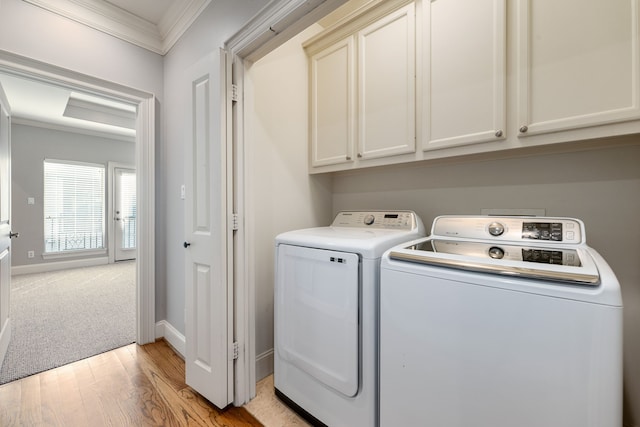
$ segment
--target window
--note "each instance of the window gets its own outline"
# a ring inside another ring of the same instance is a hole
[[[105,168],[101,165],[67,162],[52,160],[44,160],[44,227],[45,253],[100,249],[104,249],[105,211]]]

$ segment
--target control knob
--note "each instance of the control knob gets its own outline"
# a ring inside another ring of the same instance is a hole
[[[504,256],[504,250],[499,247],[494,246],[489,249],[488,253],[491,259],[502,259]]]
[[[489,233],[493,236],[499,236],[503,234],[505,230],[503,224],[496,222],[494,222],[489,225],[488,229]]]
[[[364,224],[367,225],[371,225],[373,224],[375,220],[375,216],[371,214],[367,215],[366,215],[364,219]]]

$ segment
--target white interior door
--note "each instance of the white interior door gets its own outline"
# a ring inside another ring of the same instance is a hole
[[[10,273],[11,263],[11,238],[15,235],[11,234],[10,215],[10,191],[11,187],[10,158],[10,139],[11,134],[10,125],[11,121],[9,103],[0,84],[0,367],[3,363],[11,335],[11,324],[9,314],[10,285],[11,277]]]
[[[232,260],[232,252],[228,250],[228,242],[232,233],[227,220],[228,205],[227,198],[227,164],[225,102],[226,58],[223,52],[221,56],[213,55],[207,56],[187,70],[188,82],[184,89],[190,92],[190,133],[185,144],[185,243],[185,320],[186,344],[185,349],[186,383],[218,407],[223,408],[233,400],[233,291],[232,280],[228,266]]]
[[[115,253],[114,257],[115,261],[131,260],[136,258],[137,224],[136,181],[136,173],[134,169],[114,168],[114,213],[113,217],[115,224],[115,233],[114,237],[115,247]]]

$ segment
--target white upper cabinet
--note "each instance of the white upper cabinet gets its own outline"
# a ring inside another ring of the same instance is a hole
[[[358,32],[358,62],[359,100],[358,105],[359,131],[358,138],[359,142],[357,157],[365,159],[415,152],[415,139],[415,7],[412,3],[388,15]]]
[[[423,54],[423,149],[428,150],[499,140],[506,137],[505,117],[506,65],[506,17],[505,0],[439,0],[423,2],[424,49]]]
[[[334,170],[358,167],[366,160],[416,152],[415,78],[416,72],[415,38],[415,5],[406,1],[380,1],[374,8],[342,25],[338,29],[319,36],[305,43],[310,69],[310,163],[312,168],[330,167]]]
[[[355,90],[354,37],[348,37],[324,49],[310,57],[310,93],[311,101],[310,116],[311,166],[316,167],[344,163],[352,160],[355,137]]]
[[[528,149],[569,142],[588,141],[590,145],[607,144],[607,138],[640,133],[640,0],[414,0],[370,0],[303,45],[310,60],[311,76],[310,173],[318,173],[508,150]],[[580,142],[567,147],[583,147]]]
[[[638,19],[638,0],[561,0],[518,0],[517,5],[517,117],[520,136],[556,132],[625,121],[640,118],[640,85]]]

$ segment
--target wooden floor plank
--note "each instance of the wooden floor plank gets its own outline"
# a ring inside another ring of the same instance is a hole
[[[131,345],[0,386],[0,426],[46,425],[51,426],[157,426],[176,427],[191,426],[214,427],[256,427],[263,426],[244,409],[231,407],[221,411],[184,383],[184,361],[163,341],[143,346]]]
[[[59,410],[64,426],[73,426],[90,425],[90,420],[85,412],[81,393],[74,371],[73,365],[67,365],[51,371],[57,373],[59,395],[64,397],[67,404],[63,405],[58,405]]]
[[[20,421],[21,425],[42,425],[42,411],[40,393],[40,383],[38,374],[26,378],[21,381]]]
[[[10,427],[15,426],[19,426],[21,409],[21,384],[18,382],[15,382],[0,386],[0,426],[5,426]]]

